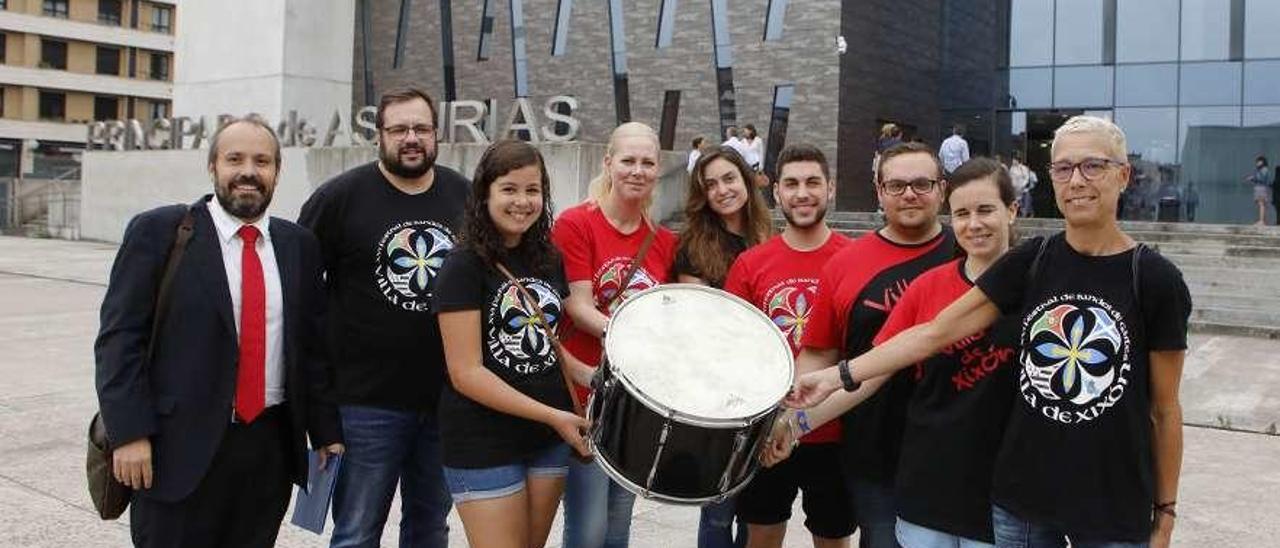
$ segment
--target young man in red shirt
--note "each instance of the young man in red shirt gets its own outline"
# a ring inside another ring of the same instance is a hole
[[[774,192],[777,203],[787,221],[787,226],[782,233],[744,252],[734,263],[725,281],[725,289],[763,310],[783,332],[794,353],[798,353],[818,289],[818,278],[827,261],[850,242],[849,238],[832,231],[824,221],[827,208],[834,195],[834,181],[830,180],[828,162],[820,149],[810,145],[799,144],[785,147],[778,160],[779,177]],[[844,483],[831,477],[840,471],[839,457],[840,423],[832,422],[803,437],[792,458],[760,471],[738,498],[737,512],[741,520],[749,524],[748,546],[776,548],[782,545],[793,502],[798,491],[804,491],[805,526],[812,533],[814,545],[821,548],[846,546],[855,526]]]
[[[950,260],[954,253],[954,235],[937,220],[945,189],[941,166],[934,151],[922,143],[901,143],[883,152],[876,182],[877,195],[885,216],[885,226],[852,242],[828,261],[820,277],[818,294],[796,367],[802,373],[822,369],[869,351],[874,338],[910,282],[924,272]],[[830,398],[817,408],[795,412],[784,417],[802,435],[808,432],[808,424],[823,424],[827,416],[840,415],[843,437],[841,460],[860,534],[861,548],[897,548],[895,528],[897,510],[893,493],[907,406],[915,381],[915,371],[905,370],[885,380],[881,389],[844,392]],[[848,411],[863,399],[869,400]]]

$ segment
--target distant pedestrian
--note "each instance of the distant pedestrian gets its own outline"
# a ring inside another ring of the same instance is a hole
[[[1266,157],[1260,155],[1255,160],[1255,172],[1243,179],[1253,185],[1253,199],[1257,207],[1257,220],[1254,224],[1258,226],[1265,225],[1267,202],[1273,201],[1272,196],[1272,190],[1273,178]]]
[[[970,159],[970,154],[967,141],[963,138],[964,126],[959,124],[955,124],[952,129],[952,135],[943,141],[939,150],[939,154],[945,171],[948,174],[954,171],[962,164]]]
[[[703,146],[705,138],[701,135],[693,137],[691,144],[691,149],[688,156],[687,167],[687,172],[692,173],[697,162],[701,156],[701,147]]]
[[[1021,161],[1020,154],[1014,154],[1012,157],[1012,162],[1008,169],[1016,196],[1016,200],[1019,205],[1018,210],[1019,216],[1026,217],[1030,216],[1031,189],[1034,188],[1033,179],[1035,175],[1033,171]]]
[[[746,149],[746,153],[743,157],[754,172],[761,172],[763,169],[764,147],[763,139],[759,137],[758,132],[753,124],[745,124],[743,128],[741,139]]]

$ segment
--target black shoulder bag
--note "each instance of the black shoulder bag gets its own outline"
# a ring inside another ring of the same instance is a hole
[[[113,457],[100,412],[94,414],[89,425],[86,463],[87,485],[95,509],[103,520],[116,520],[129,505],[131,498],[131,489],[118,481],[113,475]],[[143,364],[144,372],[150,366],[160,325],[167,310],[170,285],[189,241],[193,234],[194,221],[192,209],[188,208],[177,227],[175,240],[168,254],[157,294],[146,360]]]

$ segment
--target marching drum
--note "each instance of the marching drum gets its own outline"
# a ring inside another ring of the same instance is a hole
[[[645,497],[678,504],[702,504],[722,500],[743,488],[759,468],[757,453],[769,434],[780,403],[792,385],[794,361],[784,335],[757,308],[723,291],[692,284],[670,284],[647,289],[628,298],[610,318],[604,342],[604,357],[586,413],[592,424],[587,440],[603,470],[626,489]]]

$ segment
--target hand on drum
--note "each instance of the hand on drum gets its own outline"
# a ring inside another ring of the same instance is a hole
[[[797,379],[793,387],[784,400],[784,405],[789,408],[798,409],[810,408],[824,401],[834,392],[842,387],[835,368],[829,368],[811,372],[802,375]]]
[[[584,418],[567,411],[557,411],[549,423],[555,430],[581,457],[591,457],[591,452],[586,443],[584,436],[591,424]]]
[[[798,444],[797,431],[792,422],[790,412],[779,417],[774,423],[770,434],[759,453],[759,460],[764,467],[771,467],[787,459]]]

